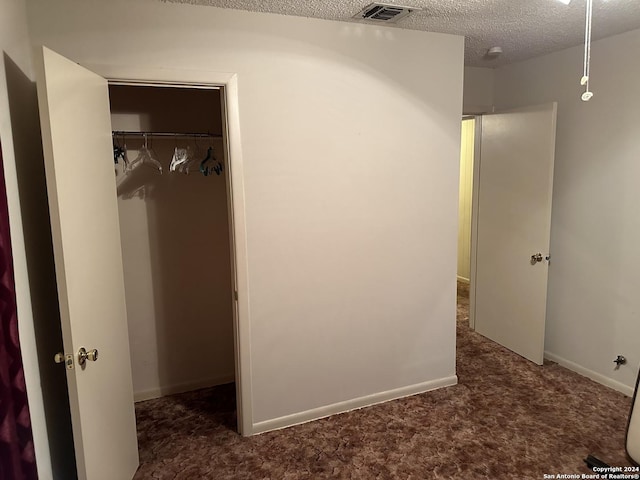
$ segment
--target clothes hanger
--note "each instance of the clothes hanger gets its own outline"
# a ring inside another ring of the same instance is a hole
[[[127,171],[131,171],[139,165],[147,165],[157,169],[161,175],[163,173],[163,169],[161,164],[155,157],[153,151],[149,148],[148,143],[147,135],[144,133],[144,143],[140,150],[138,157],[129,163],[128,166]]]
[[[125,171],[128,167],[130,162],[128,156],[128,151],[126,143],[126,136],[122,135],[123,152],[122,157],[124,165],[124,169]]]
[[[195,140],[195,151],[193,153],[189,147],[187,147],[187,156],[186,160],[178,165],[177,169],[180,173],[189,174],[190,169],[193,164],[196,160],[196,158],[201,156],[201,151],[197,142],[197,137]]]
[[[214,147],[210,146],[207,151],[207,155],[200,165],[200,172],[207,176],[214,172],[218,175],[220,175],[222,171],[223,167],[221,163],[217,160],[213,154],[213,148]]]
[[[177,170],[181,172],[181,166],[188,162],[190,159],[188,148],[180,148],[176,146],[174,152],[170,165],[170,171],[173,172]]]
[[[113,141],[113,147],[114,163],[118,165],[120,158],[125,164],[125,168],[126,166],[126,160],[125,162],[126,154],[126,149],[125,151],[126,145],[124,149],[118,142],[118,138],[114,136]]]

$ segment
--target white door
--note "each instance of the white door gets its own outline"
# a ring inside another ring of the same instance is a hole
[[[480,170],[477,201],[478,215],[473,309],[475,329],[481,334],[538,364],[543,364],[548,269],[549,263],[546,259],[549,251],[556,122],[556,103],[482,116],[481,132]]]
[[[73,369],[67,369],[67,375],[78,476],[82,480],[131,480],[138,466],[138,456],[119,228],[111,136],[110,111],[106,79],[43,47],[37,83],[58,291],[64,347],[64,352],[74,356]],[[78,361],[78,353],[83,346],[88,351],[98,349],[98,358],[94,361],[87,361],[83,368]]]
[[[627,453],[635,463],[640,463],[640,399],[638,396],[638,389],[640,385],[640,374],[639,374],[634,393],[627,431],[626,442],[626,449]]]

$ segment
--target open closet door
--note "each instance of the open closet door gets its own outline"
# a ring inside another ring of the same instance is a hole
[[[138,455],[124,289],[124,284],[112,147],[108,90],[106,80],[71,61],[43,47],[37,83],[58,291],[64,348],[66,366],[78,476],[82,480],[131,480],[138,466]],[[89,351],[87,361],[81,362],[83,348]]]
[[[475,331],[538,364],[543,364],[550,233],[556,123],[556,103],[482,116],[481,133],[480,173],[477,202],[478,209],[475,272],[471,287],[476,290],[473,305]]]

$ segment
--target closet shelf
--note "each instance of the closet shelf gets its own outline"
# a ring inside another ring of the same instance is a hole
[[[159,138],[222,138],[222,135],[206,133],[183,133],[165,132],[135,131],[113,131],[111,136],[118,137],[136,137]]]

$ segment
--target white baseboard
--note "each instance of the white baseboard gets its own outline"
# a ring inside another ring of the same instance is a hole
[[[544,358],[557,363],[561,366],[580,374],[597,382],[620,392],[632,398],[634,392],[634,388],[617,381],[566,359],[545,350],[544,354]]]
[[[409,386],[365,396],[281,417],[253,424],[253,434],[263,433],[296,425],[327,417],[332,415],[346,412],[393,400],[418,394],[445,387],[456,385],[459,381],[456,375],[443,378]]]
[[[174,385],[164,386],[137,392],[134,392],[134,401],[137,402],[185,392],[224,384],[233,382],[235,379],[234,374],[229,374],[221,376],[183,383]]]

